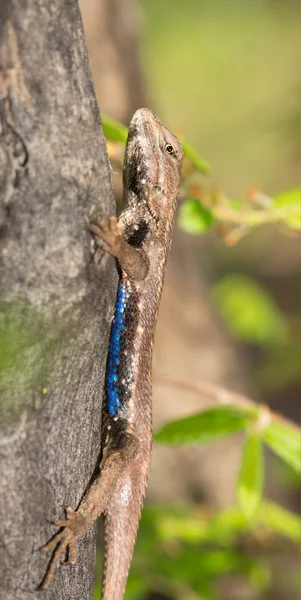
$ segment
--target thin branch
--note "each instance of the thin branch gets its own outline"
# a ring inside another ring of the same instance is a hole
[[[276,421],[288,426],[300,434],[301,430],[295,423],[281,415],[273,411],[271,411],[269,407],[263,404],[260,404],[239,393],[234,392],[216,384],[208,382],[196,382],[188,380],[180,380],[175,378],[165,377],[158,377],[154,379],[154,385],[159,385],[168,386],[192,392],[200,395],[205,395],[211,398],[217,403],[223,405],[234,405],[250,412],[259,414],[259,419],[264,421],[263,425],[265,426],[272,421]]]
[[[245,210],[237,211],[225,205],[218,205],[212,208],[212,212],[218,219],[229,223],[242,224],[246,226],[257,226],[266,223],[280,222],[289,218],[300,216],[300,207],[284,207],[265,210]]]

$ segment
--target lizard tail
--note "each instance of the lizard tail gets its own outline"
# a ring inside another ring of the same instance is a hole
[[[150,460],[146,461],[146,457],[140,456],[127,466],[112,495],[106,506],[104,515],[105,547],[104,567],[103,571],[102,600],[123,600],[127,579],[135,543],[147,481]]]

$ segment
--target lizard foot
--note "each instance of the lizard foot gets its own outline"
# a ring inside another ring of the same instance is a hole
[[[66,519],[59,520],[55,521],[55,525],[65,528],[59,532],[45,545],[40,550],[44,552],[51,550],[57,546],[52,558],[45,578],[39,588],[41,590],[48,589],[53,577],[58,560],[67,548],[68,552],[68,561],[66,561],[62,564],[75,564],[77,561],[77,555],[76,540],[87,530],[84,524],[84,520],[81,514],[70,507],[64,507],[66,514]]]
[[[90,224],[90,230],[107,244],[103,249],[108,252],[114,256],[118,256],[122,240],[123,226],[118,222],[116,217],[112,216],[107,219],[104,219],[99,222],[98,225]]]

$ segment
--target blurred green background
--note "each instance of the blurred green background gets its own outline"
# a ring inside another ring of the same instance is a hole
[[[213,166],[214,180],[225,187],[230,195],[242,196],[248,186],[255,185],[273,194],[283,189],[300,185],[301,127],[300,101],[301,85],[301,69],[300,2],[277,0],[140,0],[142,15],[142,55],[148,92],[154,105],[165,122],[185,132],[185,136]]]
[[[213,172],[201,183],[206,189],[213,185],[230,197],[245,202],[250,189],[257,188],[272,197],[286,189],[301,188],[301,68],[301,3],[297,1],[269,0],[140,0],[141,14],[141,49],[147,90],[155,108],[166,123],[182,134],[211,165]],[[234,338],[246,344],[257,385],[265,391],[295,384],[300,395],[301,335],[301,262],[300,233],[281,227],[264,226],[247,235],[231,248],[225,247],[217,236],[210,234],[206,244],[206,258],[202,257],[208,278],[218,285],[213,289],[215,304]],[[301,214],[301,195],[297,198]],[[292,414],[296,417],[299,411],[292,408]],[[235,278],[228,278],[234,272]]]

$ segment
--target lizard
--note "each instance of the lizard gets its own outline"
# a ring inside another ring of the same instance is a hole
[[[64,551],[68,550],[68,563],[77,563],[76,542],[92,525],[100,515],[104,516],[104,559],[102,600],[122,600],[124,593],[134,547],[151,461],[152,431],[152,386],[151,377],[153,342],[167,258],[169,252],[181,180],[182,147],[180,142],[150,109],[143,108],[136,111],[129,126],[123,169],[123,209],[118,220],[114,216],[103,219],[97,224],[90,224],[91,232],[104,243],[103,250],[116,258],[120,274],[114,315],[112,324],[106,371],[102,434],[103,446],[99,473],[83,498],[77,510],[65,506],[66,518],[54,523],[62,529],[41,549],[47,551],[56,548],[40,589],[47,589],[51,583],[57,563]]]

